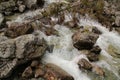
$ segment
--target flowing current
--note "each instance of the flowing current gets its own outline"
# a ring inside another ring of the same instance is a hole
[[[54,49],[52,53],[46,52],[46,53],[43,59],[43,62],[47,63],[51,63],[55,64],[60,67],[74,77],[75,80],[93,80],[90,76],[86,75],[88,74],[83,72],[78,68],[77,62],[78,62],[80,58],[85,58],[87,59],[85,55],[81,54],[80,51],[79,51],[72,46],[72,40],[71,38],[73,34],[73,31],[66,27],[61,25],[55,25],[55,29],[59,32],[59,36],[46,36],[44,33],[40,32],[40,35],[44,35],[43,36],[48,43],[54,45]],[[95,63],[103,68],[105,68],[114,74],[115,77],[118,77],[115,79],[111,79],[112,80],[120,80],[119,73],[118,75],[119,66],[119,62],[120,60],[117,58],[112,57],[108,52],[107,50],[109,45],[113,45],[115,47],[119,50],[120,48],[120,37],[117,33],[113,31],[114,32],[109,32],[108,29],[107,29],[100,24],[92,20],[88,19],[86,19],[82,18],[81,20],[80,18],[80,25],[87,26],[93,26],[99,29],[102,33],[98,39],[95,45],[99,45],[101,48],[102,49],[101,53],[100,57],[101,55],[100,61],[99,61]],[[110,80],[110,79],[109,77],[107,78],[95,79],[98,80]],[[109,76],[110,76],[111,75],[106,75]]]

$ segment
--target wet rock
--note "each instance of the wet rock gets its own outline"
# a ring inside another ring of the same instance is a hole
[[[0,58],[10,58],[14,57],[15,51],[15,47],[16,49],[15,45],[14,40],[10,39],[12,40],[8,40],[6,41],[0,42]]]
[[[78,63],[80,69],[91,70],[92,70],[92,65],[89,63],[91,62],[89,62],[85,59],[80,59]]]
[[[22,74],[23,79],[24,78],[28,78],[31,77],[33,72],[31,67],[27,67]]]
[[[90,51],[96,54],[100,54],[101,50],[102,49],[98,46],[94,46]]]
[[[8,24],[8,28],[5,32],[5,35],[8,37],[14,38],[19,36],[22,35],[29,34],[33,32],[34,30],[34,28],[29,24],[23,24],[16,22],[12,24]]]
[[[93,45],[97,42],[96,41],[98,38],[99,37],[98,34],[92,33],[94,32],[84,31],[80,31],[79,29],[79,31],[74,34],[73,33],[72,40],[73,38],[73,43],[74,47],[78,49],[78,50],[89,49],[87,50],[92,49]]]
[[[91,52],[90,51],[88,55],[87,53],[87,57],[89,60],[90,61],[94,62],[92,61],[98,61],[99,59],[99,55]]]
[[[4,60],[4,63],[0,65],[0,78],[5,78],[9,76],[10,76],[11,73],[16,66],[18,61],[17,59],[13,59],[12,61]]]
[[[49,45],[47,49],[49,52],[50,53],[52,53],[54,48],[54,45]]]
[[[46,80],[74,80],[73,77],[60,68],[57,66],[53,64],[47,64],[46,67],[46,73],[44,77]]]
[[[96,65],[93,65],[93,70],[91,70],[97,74],[97,75],[101,76],[105,76],[105,73],[102,68]]]

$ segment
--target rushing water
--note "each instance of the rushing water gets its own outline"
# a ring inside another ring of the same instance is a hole
[[[71,38],[74,33],[74,31],[70,29],[65,26],[56,24],[54,27],[59,33],[59,36],[51,35],[53,36],[47,36],[43,33],[39,31],[38,31],[40,36],[44,37],[44,38],[48,43],[50,45],[54,45],[54,48],[52,53],[46,52],[46,53],[42,59],[43,63],[52,63],[57,65],[64,70],[74,77],[75,80],[120,80],[120,73],[119,75],[118,71],[120,68],[120,59],[112,56],[109,54],[108,49],[109,45],[111,45],[117,49],[119,53],[120,51],[120,35],[116,32],[115,31],[109,32],[110,31],[99,23],[95,21],[90,19],[91,18],[80,18],[79,21],[80,24],[78,24],[89,28],[90,27],[95,27],[99,29],[102,33],[99,37],[95,45],[99,45],[102,50],[100,56],[100,60],[97,62],[92,63],[92,64],[96,64],[100,66],[104,69],[105,69],[106,74],[105,78],[102,78],[98,76],[91,73],[86,73],[81,71],[78,66],[77,63],[79,60],[79,59],[83,58],[87,59],[86,55],[83,54],[75,48],[73,47],[72,42],[72,38]],[[24,21],[26,16],[29,18],[30,17],[38,14],[40,10],[37,10],[33,12],[29,12],[24,14],[20,16],[14,21],[19,22],[20,22]],[[69,21],[70,19],[70,15],[68,14],[64,17],[66,18],[65,21]],[[56,2],[56,0],[51,0],[46,0],[48,4],[49,3]],[[58,1],[65,1],[63,0],[57,0]],[[22,17],[23,16],[25,17]]]
[[[72,41],[71,37],[73,33],[70,29],[64,26],[60,25],[55,25],[55,29],[59,32],[59,36],[45,36],[41,31],[40,35],[43,35],[45,39],[46,39],[49,44],[53,44],[54,45],[54,49],[52,53],[46,52],[46,53],[43,59],[43,62],[48,63],[52,63],[57,65],[73,76],[75,80],[102,80],[102,78],[98,79],[91,78],[87,73],[82,72],[78,67],[77,63],[80,58],[85,58],[87,59],[85,55],[79,53],[81,52],[79,51],[72,46]],[[107,52],[108,45],[110,44],[116,47],[118,48],[116,49],[120,49],[120,39],[119,35],[115,32],[110,32],[104,27],[98,23],[92,20],[88,19],[81,18],[83,19],[80,19],[80,25],[87,26],[93,26],[98,28],[102,33],[98,39],[96,43],[96,45],[98,45],[102,48],[100,61],[91,64],[96,64],[104,68],[105,68],[111,72],[111,74],[107,74],[107,76],[104,80],[109,80],[111,79],[108,76],[111,76],[113,72],[113,74],[115,77],[114,79],[114,76],[111,80],[113,80],[120,79],[118,72],[119,66],[118,68],[119,62],[120,60],[113,57]],[[118,65],[115,65],[116,64]]]

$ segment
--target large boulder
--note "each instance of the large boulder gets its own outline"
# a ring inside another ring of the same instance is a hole
[[[88,50],[92,49],[93,45],[95,44],[97,39],[98,39],[99,35],[89,31],[82,31],[81,30],[77,31],[74,35],[73,33],[72,40],[73,38],[73,43],[74,47],[78,49],[79,50],[88,49]]]
[[[15,53],[17,58],[21,58],[19,59],[24,58],[28,58],[32,59],[30,58],[40,57],[45,51],[47,47],[45,46],[47,45],[44,39],[40,39],[42,40],[38,39],[36,36],[29,34],[31,35],[27,35],[21,36],[17,38],[16,39],[16,43],[15,41],[16,45],[16,53]]]

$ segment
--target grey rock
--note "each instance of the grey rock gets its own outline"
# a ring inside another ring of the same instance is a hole
[[[15,41],[16,45],[17,49],[16,47],[16,53],[15,53],[17,58],[24,58],[24,55],[23,55],[26,49],[25,47],[27,43],[33,42],[35,38],[35,36],[33,35],[23,35],[25,36],[21,36],[17,38],[16,39],[16,43]],[[31,50],[32,52],[32,49],[30,49]],[[35,50],[33,50],[33,51],[34,51]]]
[[[13,56],[15,52],[15,47],[14,40],[10,39],[11,40],[5,40],[7,41],[0,42],[0,58],[8,58],[13,57]]]
[[[12,61],[3,61],[6,62],[1,68],[0,66],[0,78],[4,78],[9,76],[17,64],[18,59],[17,61],[17,59],[13,59]]]
[[[30,34],[28,35],[21,36],[17,38],[16,39],[16,43],[15,41],[16,45],[16,53],[15,53],[17,58],[21,58],[19,59],[24,58],[32,58],[39,57],[43,54],[47,47],[46,43],[43,39],[41,40],[34,36],[35,35]]]
[[[4,36],[0,36],[0,42],[6,41],[8,38]]]

